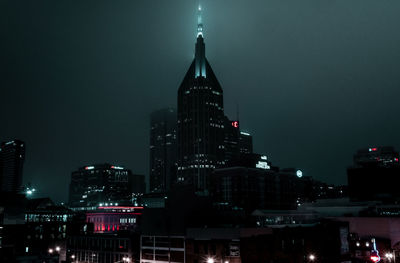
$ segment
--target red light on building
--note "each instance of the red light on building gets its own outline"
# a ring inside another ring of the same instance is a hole
[[[378,262],[380,261],[380,257],[378,253],[378,251],[374,250],[371,252],[370,259],[372,262]]]
[[[231,123],[234,128],[238,128],[239,126],[239,122],[238,121],[234,121]]]
[[[371,256],[370,259],[374,262],[379,262],[380,260],[379,256]]]

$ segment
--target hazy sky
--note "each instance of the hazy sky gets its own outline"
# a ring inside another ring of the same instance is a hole
[[[183,0],[77,1],[0,1],[0,142],[17,137],[27,143],[24,180],[38,187],[42,196],[49,196],[58,201],[66,201],[71,172],[81,166],[94,163],[109,162],[129,167],[134,173],[149,174],[149,115],[151,111],[168,106],[176,106],[177,89],[193,58],[196,33],[196,8],[198,1]],[[233,119],[236,115],[236,105],[239,104],[241,128],[253,135],[255,152],[267,154],[275,166],[301,168],[305,174],[327,182],[337,184],[346,182],[346,167],[352,163],[352,156],[357,149],[370,146],[393,145],[400,151],[400,14],[400,0],[203,0],[206,54],[224,90],[225,113]]]

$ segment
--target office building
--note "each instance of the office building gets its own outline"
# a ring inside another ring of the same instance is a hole
[[[239,122],[235,120],[230,120],[225,115],[224,122],[224,159],[225,163],[226,163],[231,160],[240,158],[239,157],[240,155],[239,136],[240,138]]]
[[[243,154],[249,154],[253,153],[253,144],[252,137],[249,133],[241,131],[239,137],[239,141],[240,153]]]
[[[297,188],[298,177],[294,174],[281,173],[277,167],[272,166],[270,161],[267,160],[267,156],[258,154],[243,154],[239,159],[229,162],[226,167],[215,169],[212,175],[211,193],[213,200],[216,204],[222,204],[228,207],[240,209],[250,212],[256,209],[292,209],[296,207],[296,201],[299,194]]]
[[[91,165],[82,167],[72,173],[69,194],[69,205],[74,208],[81,208],[85,209],[89,207],[96,207],[102,204],[108,205],[119,204],[131,204],[134,193],[141,193],[145,192],[144,175],[133,175],[131,171],[123,167],[104,163],[105,164]]]
[[[150,177],[149,175],[150,182],[149,186],[150,188],[150,192],[164,192],[170,189],[171,184],[176,181],[176,167],[177,151],[176,134],[177,114],[175,109],[171,108],[167,108],[156,111],[151,114],[150,146]]]
[[[205,46],[203,34],[203,27],[201,13],[201,8],[199,7],[198,25],[197,32],[197,41],[195,47],[195,57],[186,74],[178,90],[178,172],[177,181],[194,186],[197,193],[207,195],[209,190],[210,179],[210,175],[213,169],[224,164],[224,118],[223,91],[205,55]]]
[[[0,192],[17,193],[22,190],[23,170],[23,165],[25,157],[25,143],[19,140],[14,140],[2,143],[0,150]]]

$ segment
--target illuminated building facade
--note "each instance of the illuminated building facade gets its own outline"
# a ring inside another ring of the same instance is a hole
[[[0,149],[0,192],[19,193],[22,189],[23,165],[25,157],[25,143],[16,139],[11,141],[2,143]]]
[[[210,182],[210,173],[214,168],[224,164],[224,118],[223,91],[210,65],[205,56],[205,47],[203,35],[203,27],[199,8],[197,39],[195,50],[195,57],[186,74],[178,90],[178,161],[177,181],[193,185],[198,193],[207,195]]]
[[[354,162],[353,166],[347,169],[348,181],[348,190],[350,199],[356,201],[379,200],[390,202],[395,202],[396,200],[400,200],[400,193],[396,184],[392,183],[398,180],[400,173],[399,153],[395,151],[393,147],[371,147],[357,151],[353,158]]]
[[[141,193],[145,192],[144,175],[135,175],[129,170],[122,167],[105,163],[106,164],[93,165],[81,167],[79,170],[72,173],[69,194],[69,205],[73,208],[81,208],[96,207],[103,203],[106,205],[110,205],[131,203],[132,199],[133,193]]]
[[[177,157],[177,145],[176,132],[177,114],[175,109],[171,108],[168,108],[156,111],[151,114],[150,146],[150,192],[164,192],[169,190],[172,182],[176,181],[176,170],[175,166]]]
[[[138,227],[139,218],[142,214],[143,207],[119,206],[98,206],[97,210],[91,211],[86,212],[86,219],[88,223],[93,223],[95,233],[108,233],[120,231],[125,230],[134,230]]]

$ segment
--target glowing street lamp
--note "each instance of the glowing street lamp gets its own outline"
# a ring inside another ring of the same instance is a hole
[[[54,250],[50,248],[48,251],[51,255],[54,251]]]
[[[393,253],[386,253],[385,256],[385,258],[389,260],[390,263],[391,261],[394,257]]]
[[[212,258],[208,258],[207,261],[207,263],[214,263],[214,259]]]
[[[317,257],[313,254],[310,254],[308,257],[310,261],[314,261],[316,258]]]

